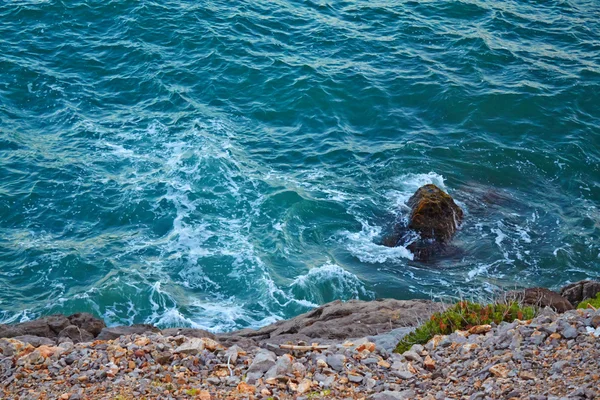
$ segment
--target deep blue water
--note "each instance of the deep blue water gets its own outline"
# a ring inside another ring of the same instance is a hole
[[[223,1],[0,1],[0,321],[13,322],[57,312],[92,311],[112,323],[150,322],[163,326],[188,325],[223,331],[290,317],[333,299],[412,298],[444,295],[484,297],[501,288],[540,285],[556,288],[565,282],[600,276],[600,4],[596,0],[536,1],[465,0],[461,1]],[[406,249],[378,245],[395,221],[406,217],[405,201],[422,184],[434,182],[452,194],[467,213],[451,254],[428,263],[417,263]]]

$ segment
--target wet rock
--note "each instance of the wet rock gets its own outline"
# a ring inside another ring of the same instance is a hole
[[[160,332],[160,330],[152,325],[146,324],[136,324],[129,326],[120,326],[107,328],[103,328],[99,334],[96,339],[101,340],[111,340],[119,338],[121,336],[135,334],[143,334],[147,332]]]
[[[537,287],[535,288],[530,288],[522,290],[508,292],[504,295],[504,299],[508,301],[517,301],[526,305],[530,305],[542,308],[549,307],[559,312],[565,312],[574,308],[572,304],[568,300],[557,293],[545,288]]]
[[[450,196],[435,185],[427,184],[418,189],[412,197],[408,200],[407,204],[411,211],[407,228],[417,233],[419,238],[406,246],[418,260],[426,260],[435,254],[442,251],[450,242],[463,218],[463,212]],[[405,235],[396,233],[392,238],[385,239],[384,245],[399,246]],[[397,227],[394,232],[402,232]]]
[[[586,299],[595,298],[598,292],[600,294],[600,281],[583,280],[578,282],[570,284],[560,289],[560,295],[566,298],[571,304],[576,305],[582,301]]]

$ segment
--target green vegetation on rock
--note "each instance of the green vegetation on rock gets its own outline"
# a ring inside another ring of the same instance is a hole
[[[535,311],[533,307],[525,307],[520,305],[516,302],[504,304],[505,303],[499,303],[484,305],[465,301],[461,301],[445,311],[433,314],[429,320],[420,326],[413,332],[403,338],[396,347],[395,352],[402,353],[408,350],[415,344],[425,344],[436,335],[447,335],[452,333],[457,330],[467,330],[474,326],[494,323],[498,324],[503,321],[507,322],[511,322],[516,319],[527,320],[534,317]]]
[[[596,309],[600,308],[600,292],[597,294],[595,299],[588,299],[584,300],[578,304],[577,308],[580,309],[591,308],[588,306],[591,306]]]

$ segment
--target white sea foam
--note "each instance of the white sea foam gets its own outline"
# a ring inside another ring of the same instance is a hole
[[[491,232],[495,233],[496,235],[495,241],[496,245],[502,249],[502,247],[501,245],[504,240],[507,236],[504,233],[500,228],[493,228],[495,229],[491,229]]]
[[[337,265],[337,264],[328,263],[321,266],[310,269],[307,274],[299,276],[291,283],[291,290],[297,294],[303,293],[308,304],[315,305],[336,299],[365,298],[373,298],[375,294],[366,289],[363,283],[357,276]]]
[[[428,184],[434,184],[443,190],[447,191],[445,184],[445,179],[443,176],[432,171],[433,172],[417,174],[412,173],[401,175],[395,179],[396,187],[391,193],[395,199],[394,207],[396,208],[405,206],[409,198],[421,187]]]
[[[397,262],[403,259],[413,260],[414,256],[409,250],[402,246],[393,247],[389,247],[377,244],[376,240],[380,237],[383,227],[370,225],[367,221],[361,220],[362,230],[358,232],[352,232],[346,231],[342,232],[347,240],[347,247],[350,252],[362,262],[367,263],[372,263]]]
[[[233,299],[228,299],[217,302],[195,301],[190,307],[194,317],[186,318],[193,326],[215,332],[223,332],[230,331],[241,326],[253,328],[259,328],[282,319],[275,315],[270,315],[263,318],[256,318],[250,315],[247,310]]]
[[[477,264],[477,266],[468,271],[466,281],[469,282],[473,280],[474,278],[478,276],[487,274],[490,270],[492,268],[498,265],[500,261],[497,261],[490,264],[485,264],[481,263]]]

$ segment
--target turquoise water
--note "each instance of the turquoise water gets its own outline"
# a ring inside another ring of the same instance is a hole
[[[291,1],[5,1],[0,3],[0,321],[13,322],[57,312],[92,311],[113,324],[147,322],[163,326],[188,325],[219,331],[260,326],[281,318],[288,318],[332,299],[413,298],[443,295],[488,296],[500,288],[541,285],[555,288],[568,281],[600,276],[600,4],[596,1]],[[379,241],[406,214],[405,201],[421,184],[436,183],[454,196],[467,213],[451,254],[427,263],[416,262],[405,248],[384,248]]]

